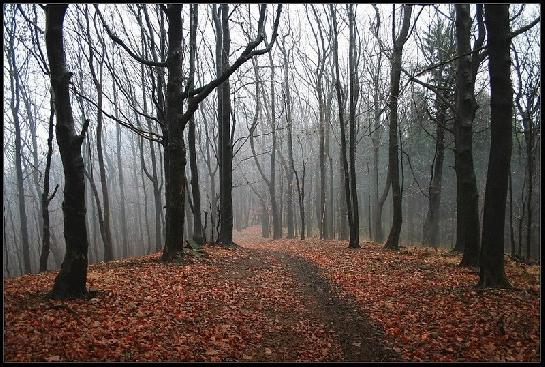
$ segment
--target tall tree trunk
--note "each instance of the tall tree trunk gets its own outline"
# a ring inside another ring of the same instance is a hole
[[[198,170],[196,153],[195,132],[195,122],[193,116],[189,121],[188,140],[191,176],[191,184],[193,207],[193,240],[200,244],[204,243],[204,234],[202,228],[200,194]],[[196,36],[198,21],[198,5],[196,4],[191,5],[190,34],[190,70],[188,84],[188,89],[194,89],[194,84],[195,66],[197,53]]]
[[[232,235],[233,224],[232,203],[232,158],[231,125],[230,118],[231,112],[230,89],[229,78],[219,86],[218,90],[221,95],[221,123],[219,127],[219,133],[220,144],[218,148],[219,152],[220,174],[220,228],[218,236],[218,243],[229,245],[233,244]],[[229,26],[228,21],[229,4],[223,4],[220,6],[222,15],[222,35],[221,62],[222,72],[225,72],[229,67],[230,43],[231,43]]]
[[[529,113],[525,113],[523,118],[524,134],[526,145],[527,172],[528,188],[528,194],[526,204],[527,219],[526,234],[526,258],[528,261],[531,257],[531,239],[532,215],[533,193],[534,158],[533,148],[534,146],[534,138],[533,125]]]
[[[104,152],[102,144],[103,113],[102,115],[103,95],[102,87],[103,81],[103,67],[105,56],[105,45],[103,40],[101,40],[101,58],[99,66],[99,75],[96,74],[93,61],[93,57],[94,53],[90,42],[89,17],[86,11],[87,31],[87,35],[89,38],[89,57],[88,61],[94,85],[97,92],[97,115],[96,138],[97,155],[99,167],[99,173],[101,185],[103,206],[103,230],[102,230],[104,249],[104,261],[110,261],[114,259],[114,252],[110,224],[110,208],[109,197],[105,167],[104,162]]]
[[[318,93],[319,111],[319,183],[317,221],[320,235],[320,239],[326,239],[327,235],[325,212],[326,202],[325,204],[326,196],[326,180],[325,176],[326,170],[325,163],[326,165],[325,144],[325,129],[323,88],[322,87],[322,73],[320,73],[318,77],[317,88]]]
[[[20,225],[25,273],[32,273],[30,254],[30,250],[28,234],[28,228],[25,201],[24,179],[22,169],[22,156],[21,127],[19,118],[20,96],[19,72],[16,64],[14,43],[16,30],[16,19],[14,13],[10,32],[14,32],[10,35],[8,48],[9,56],[8,61],[10,69],[10,78],[11,96],[10,105],[13,117],[13,122],[15,133],[15,159],[14,163],[16,170],[16,177],[17,183]]]
[[[483,220],[482,246],[480,257],[480,274],[479,287],[488,288],[505,288],[510,286],[505,274],[504,263],[504,233],[506,201],[512,144],[512,122],[513,96],[510,72],[511,59],[510,54],[510,48],[509,5],[487,5],[485,7],[485,20],[488,36],[489,70],[491,91],[491,137],[489,161],[487,175]]]
[[[349,247],[356,247],[360,245],[355,243],[354,232],[354,222],[350,182],[350,174],[346,154],[346,138],[344,116],[344,108],[346,99],[343,95],[340,79],[338,52],[338,33],[336,13],[334,6],[330,3],[330,8],[333,24],[333,35],[334,43],[333,48],[335,75],[335,84],[337,96],[340,129],[341,163],[343,168],[344,182],[344,191],[346,204],[348,224],[350,231]]]
[[[339,167],[339,185],[340,189],[339,192],[338,205],[339,219],[338,223],[339,229],[338,228],[339,236],[339,240],[348,240],[347,212],[346,202],[346,192],[344,184],[345,184],[344,166],[341,164]],[[343,159],[342,149],[339,149],[339,158],[342,163]]]
[[[403,47],[407,39],[412,9],[412,5],[403,5],[403,21],[400,33],[394,42],[393,54],[391,64],[391,73],[390,96],[389,102],[390,110],[389,139],[389,169],[388,167],[391,182],[393,211],[392,224],[388,237],[384,246],[385,248],[397,250],[399,247],[399,240],[402,222],[402,195],[400,185],[400,178],[398,144],[398,126],[398,102],[400,87],[400,82],[401,66]],[[395,16],[393,21],[395,25]]]
[[[324,204],[324,239],[329,240],[333,239],[334,235],[333,230],[333,209],[334,211],[333,202],[333,169],[331,153],[331,139],[330,128],[332,107],[333,97],[332,88],[327,88],[324,110],[324,125],[325,129],[324,134],[324,160],[328,163],[325,170],[329,169],[329,174],[324,178],[330,181],[324,188],[324,191],[327,191],[324,196],[325,203]]]
[[[377,58],[377,63],[375,73],[372,78],[373,82],[373,130],[371,136],[373,155],[373,174],[372,178],[373,182],[373,228],[374,230],[372,240],[376,242],[382,242],[384,238],[382,223],[382,208],[386,198],[384,195],[384,200],[380,201],[379,196],[379,159],[380,137],[380,118],[381,114],[379,102],[380,95],[379,94],[380,88],[379,79],[382,62],[382,53],[379,52]],[[389,182],[387,181],[387,185],[386,194],[389,189]]]
[[[151,232],[149,227],[148,214],[148,201],[147,196],[146,183],[144,179],[145,170],[145,166],[143,146],[143,138],[140,138],[139,147],[140,151],[141,175],[142,185],[144,193],[144,217],[146,224],[147,237],[147,241],[148,253],[157,248],[157,246],[152,247]],[[160,239],[160,215],[158,210],[156,210],[156,215],[155,219],[156,227],[156,241],[157,239],[157,235]]]
[[[476,67],[475,62],[469,55],[457,59],[456,88],[456,112],[454,124],[455,136],[455,167],[457,182],[457,236],[455,250],[464,252],[460,266],[478,266],[479,257],[479,228],[478,195],[476,180],[473,164],[472,143],[472,125],[477,107],[474,94],[474,81],[472,68]],[[456,34],[457,56],[466,55],[471,51],[470,43],[471,27],[470,6],[466,5],[456,5]]]
[[[121,224],[121,233],[122,241],[123,257],[128,257],[129,255],[128,234],[125,204],[126,200],[124,188],[124,182],[121,145],[121,128],[119,124],[116,124],[117,157],[118,175],[118,182],[120,193],[120,212],[121,216],[120,220]],[[113,83],[113,93],[114,101],[115,117],[119,119],[119,109],[117,99],[116,83]],[[115,67],[113,70],[115,71]]]
[[[275,90],[274,86],[275,70],[272,55],[272,53],[269,53],[269,57],[271,73],[270,87],[271,99],[270,98],[271,106],[270,118],[272,137],[272,147],[270,163],[270,170],[271,168],[269,190],[271,198],[271,205],[273,221],[273,239],[280,239],[282,236],[282,231],[280,215],[281,211],[279,211],[278,204],[276,198],[276,129]]]
[[[348,12],[350,33],[349,46],[349,67],[350,71],[349,84],[350,93],[349,102],[349,145],[350,193],[352,205],[352,222],[350,244],[350,248],[359,248],[359,229],[360,225],[359,220],[359,208],[356,184],[355,155],[356,147],[356,133],[355,129],[356,121],[356,105],[359,94],[359,89],[355,60],[356,47],[355,42],[356,27],[355,22],[355,14],[353,8],[353,4],[348,4]]]
[[[166,118],[168,133],[168,142],[166,146],[164,160],[167,168],[165,172],[166,192],[166,233],[165,244],[161,259],[165,261],[172,261],[182,256],[183,238],[183,232],[185,216],[184,210],[185,204],[185,176],[186,152],[183,139],[184,124],[182,120],[183,83],[182,56],[180,49],[182,45],[182,26],[181,15],[182,5],[168,5],[166,12],[168,21],[168,76],[166,106]]]
[[[84,125],[81,135],[76,135],[70,101],[69,88],[69,80],[72,74],[66,70],[63,37],[63,23],[67,5],[46,5],[46,29],[45,33],[47,53],[49,62],[51,80],[57,117],[56,132],[58,146],[64,170],[65,179],[63,208],[64,220],[64,234],[66,242],[66,251],[62,267],[55,280],[50,294],[54,298],[81,297],[87,293],[86,286],[87,269],[88,261],[87,257],[88,243],[85,219],[85,197],[84,165],[81,153],[81,147],[88,124],[88,120]]]
[[[54,121],[54,103],[52,98],[50,104],[50,114],[47,143],[48,147],[46,158],[46,165],[44,173],[44,179],[43,190],[41,196],[41,202],[42,228],[43,233],[42,240],[42,249],[40,257],[40,272],[47,271],[47,265],[50,248],[50,222],[48,206],[53,197],[56,192],[58,186],[55,187],[53,195],[49,196],[49,182],[52,152],[53,150],[52,146]]]
[[[150,246],[151,240],[146,243],[144,240],[144,227],[148,227],[148,237],[149,235],[149,228],[148,223],[143,223],[142,224],[141,203],[136,201],[133,205],[134,209],[137,213],[138,218],[135,221],[137,227],[138,225],[138,230],[139,238],[138,236],[139,243],[142,248],[142,255],[147,255],[146,246]],[[132,182],[134,183],[137,197],[140,197],[139,183],[137,172],[137,166],[136,162],[133,162],[132,168]],[[139,139],[135,136],[131,136],[130,142],[132,157],[136,158],[137,156],[135,145],[135,139]],[[147,193],[144,196],[144,202],[147,207]]]
[[[287,236],[288,239],[294,238],[294,219],[293,180],[295,169],[294,169],[293,146],[293,132],[292,134],[293,126],[290,90],[288,69],[289,63],[289,50],[286,49],[285,42],[285,37],[282,40],[282,45],[280,49],[283,55],[284,77],[284,95],[286,114],[287,137],[289,168],[286,175],[287,177]]]
[[[294,168],[293,170],[295,175],[298,193],[299,208],[300,214],[301,224],[300,237],[301,241],[305,239],[305,213],[304,200],[305,196],[304,192],[305,186],[305,176],[306,172],[304,159],[303,164],[302,177],[300,181],[298,173]],[[292,166],[293,168],[293,161]]]

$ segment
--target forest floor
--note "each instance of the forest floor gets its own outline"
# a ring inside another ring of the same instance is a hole
[[[298,240],[271,240],[260,238],[258,226],[236,233],[235,241],[241,246],[231,249],[206,245],[204,256],[189,256],[180,264],[160,263],[158,254],[90,265],[88,273],[88,286],[99,291],[92,299],[57,301],[44,299],[57,272],[27,275],[4,280],[4,361],[379,361],[540,361],[540,266],[520,264],[506,259],[506,272],[514,288],[509,290],[477,290],[478,274],[473,270],[456,267],[461,256],[428,248],[409,247],[397,252],[384,250],[379,244],[363,243],[361,249],[350,249],[342,241]]]

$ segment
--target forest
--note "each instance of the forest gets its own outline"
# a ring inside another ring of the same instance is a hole
[[[352,361],[383,362],[540,361],[541,190],[540,4],[10,4],[3,4],[3,260],[4,361],[196,361],[219,362]]]

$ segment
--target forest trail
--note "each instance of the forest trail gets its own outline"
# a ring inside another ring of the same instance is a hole
[[[274,309],[269,311],[270,315],[287,326],[308,323],[317,329],[325,332],[326,339],[330,338],[334,341],[335,349],[340,349],[340,360],[347,361],[392,361],[399,358],[393,350],[385,346],[383,331],[378,326],[373,324],[354,299],[340,296],[335,286],[331,284],[323,274],[319,266],[305,258],[294,254],[282,246],[277,246],[276,250],[267,249],[267,244],[272,240],[250,235],[254,232],[249,232],[249,237],[243,233],[234,239],[243,249],[251,254],[252,262],[242,261],[233,264],[231,271],[235,274],[245,274],[249,277],[240,282],[250,282],[250,275],[260,269],[267,268],[275,263],[280,264],[291,280],[290,284],[296,287],[289,287],[289,292],[300,298],[305,306],[303,310],[292,310],[287,313]],[[264,345],[292,345],[297,339],[297,335],[290,333],[270,333],[263,341]],[[297,244],[298,239],[280,241]],[[298,350],[292,350],[294,358]],[[243,268],[247,273],[242,272]]]
[[[515,288],[511,290],[476,291],[477,273],[457,267],[461,257],[431,249],[413,247],[397,252],[384,250],[380,244],[363,243],[360,250],[349,249],[344,241],[263,239],[257,226],[235,233],[236,248],[205,245],[203,255],[187,256],[182,263],[166,263],[159,261],[160,253],[89,265],[87,287],[99,290],[95,298],[63,301],[45,300],[44,296],[51,287],[56,271],[4,279],[4,360],[11,361],[342,361],[536,361],[540,359],[540,267],[507,261],[506,270]]]

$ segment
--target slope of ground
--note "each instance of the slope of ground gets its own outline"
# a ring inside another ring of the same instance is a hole
[[[352,250],[340,241],[298,240],[271,241],[260,238],[257,227],[238,233],[236,240],[241,246],[233,249],[205,246],[208,256],[188,258],[183,264],[165,264],[158,261],[158,254],[89,266],[88,285],[98,290],[96,297],[88,300],[51,301],[42,299],[53,281],[56,271],[4,280],[4,361],[358,361],[425,360],[444,361],[470,360],[489,361],[538,361],[540,357],[539,267],[507,262],[507,273],[515,288],[511,290],[478,291],[473,288],[479,275],[456,267],[459,257],[424,249],[413,248],[397,253],[383,250],[379,245],[365,243],[361,250]]]

